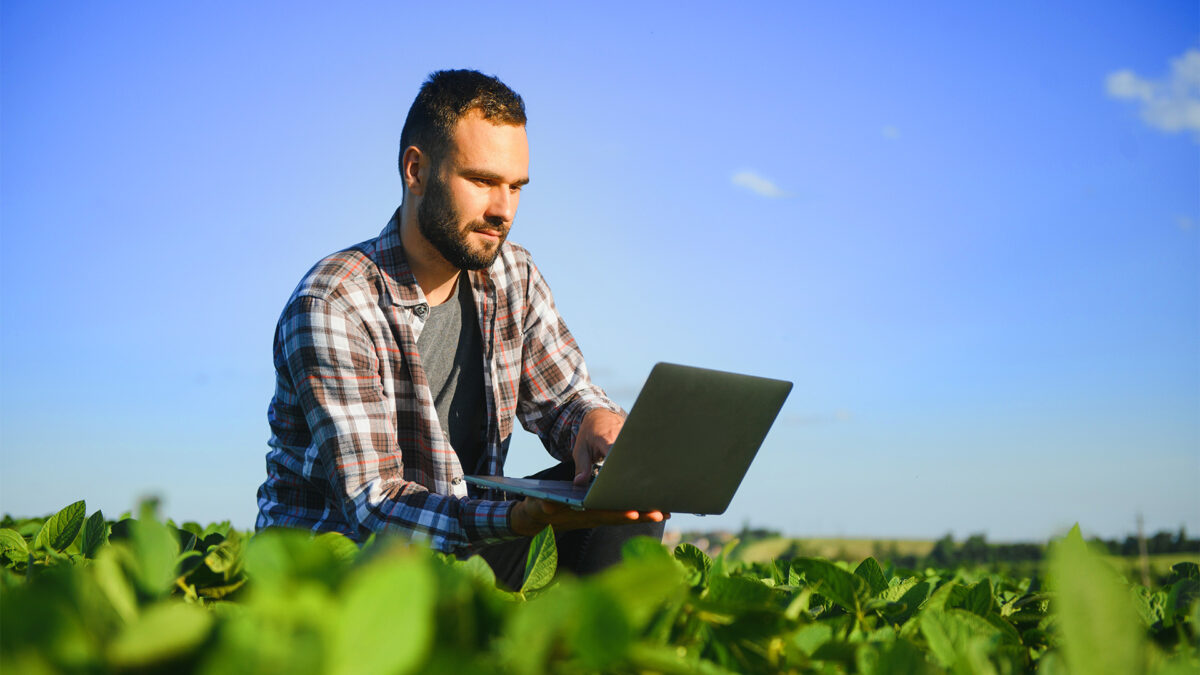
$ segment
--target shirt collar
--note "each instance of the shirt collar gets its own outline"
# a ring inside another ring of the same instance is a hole
[[[378,237],[376,247],[378,268],[383,272],[382,277],[387,295],[392,304],[410,307],[425,303],[425,298],[410,269],[401,242],[399,220],[400,212],[398,208]]]
[[[388,298],[392,304],[410,308],[426,303],[426,299],[409,267],[400,237],[400,212],[399,207],[377,238],[377,265],[383,273],[384,284]],[[486,294],[491,291],[493,270],[490,268],[486,270],[464,272],[475,292]]]

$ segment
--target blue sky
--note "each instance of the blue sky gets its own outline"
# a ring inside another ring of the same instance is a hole
[[[681,529],[760,525],[799,535],[1044,538],[1076,522],[1097,535],[1124,535],[1142,512],[1149,528],[1200,530],[1200,91],[1200,11],[1194,3],[867,4],[845,7],[798,3],[645,3],[404,6],[400,3],[100,4],[9,2],[0,13],[0,511],[40,515],[81,497],[114,516],[145,494],[160,494],[176,519],[254,521],[254,491],[264,477],[273,323],[300,275],[320,256],[377,234],[400,199],[396,149],[402,120],[421,81],[433,69],[470,66],[499,76],[523,95],[530,113],[531,176],[511,238],[533,252],[600,385],[628,406],[654,362],[663,360],[793,380],[797,385],[726,516],[672,520]],[[533,437],[520,432],[506,472],[531,472],[549,460]]]

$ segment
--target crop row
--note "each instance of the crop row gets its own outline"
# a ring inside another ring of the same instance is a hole
[[[46,519],[10,520],[0,530],[0,671],[21,673],[126,671],[308,673],[572,673],[599,672],[721,673],[742,672],[849,673],[1200,673],[1200,571],[1194,563],[1179,563],[1165,584],[1149,589],[1122,578],[1082,540],[1077,529],[1051,546],[1047,578],[1012,578],[978,569],[901,570],[869,558],[855,567],[814,557],[749,564],[709,557],[691,544],[669,549],[650,539],[635,539],[626,546],[622,564],[582,580],[556,574],[557,555],[549,529],[533,539],[523,586],[515,592],[500,590],[487,563],[477,557],[461,561],[383,536],[360,547],[340,535],[273,530],[250,536],[224,525],[161,522],[152,503],[143,504],[137,517],[108,521],[80,500]]]

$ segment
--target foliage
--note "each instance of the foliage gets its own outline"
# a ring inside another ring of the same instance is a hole
[[[807,557],[749,564],[729,559],[730,544],[715,560],[688,543],[670,550],[647,538],[628,542],[623,563],[585,580],[555,574],[557,555],[549,529],[534,539],[520,592],[501,591],[489,566],[478,556],[462,561],[381,536],[361,548],[342,536],[272,529],[250,537],[223,524],[161,523],[151,502],[141,506],[138,517],[107,521],[80,501],[45,519],[10,521],[0,532],[0,669],[4,672],[120,672],[124,671],[310,673],[575,673],[596,672],[721,673],[740,672],[853,673],[1185,673],[1199,670],[1200,572],[1194,563],[1178,563],[1167,583],[1151,589],[1126,581],[1074,531],[1052,546],[1046,580],[945,567],[907,573],[869,558],[855,566]]]

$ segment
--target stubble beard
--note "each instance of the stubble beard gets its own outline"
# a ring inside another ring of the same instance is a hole
[[[507,235],[507,230],[502,222],[476,221],[470,223],[463,228],[459,226],[460,218],[450,199],[449,192],[442,181],[432,178],[418,208],[417,215],[418,230],[450,264],[461,270],[479,270],[488,268],[493,264]],[[481,250],[473,250],[467,238],[470,233],[482,229],[494,230],[500,233],[499,239],[494,246],[488,245]]]

